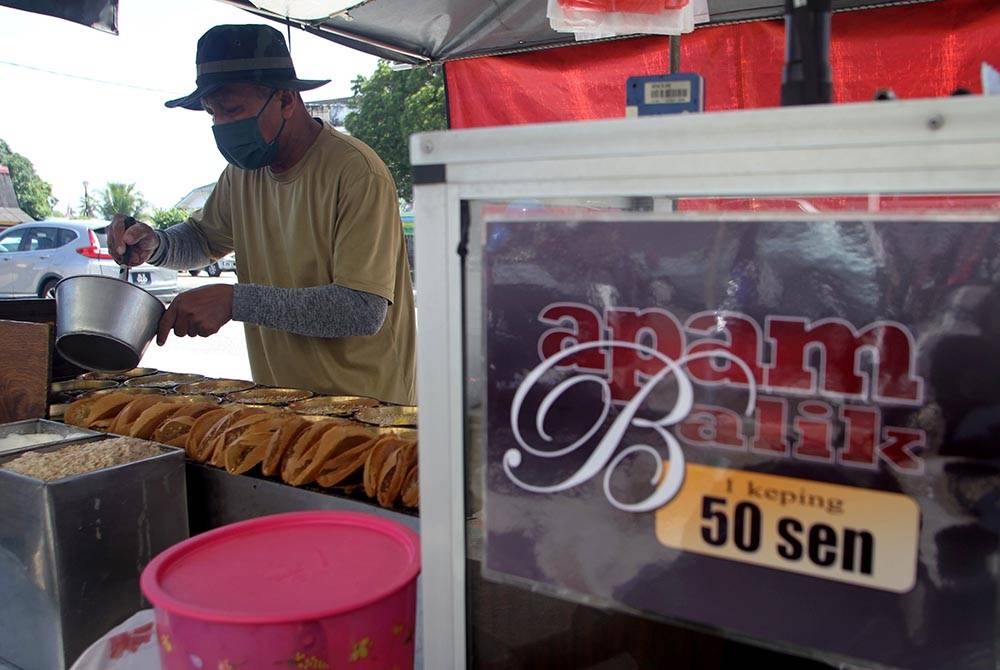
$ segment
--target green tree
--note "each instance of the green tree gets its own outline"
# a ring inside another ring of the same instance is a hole
[[[187,220],[190,214],[188,210],[181,208],[171,208],[169,209],[155,209],[151,217],[152,227],[162,230]]]
[[[135,189],[135,184],[126,184],[109,182],[105,190],[99,192],[99,210],[102,217],[110,220],[114,214],[118,213],[139,218],[145,209],[147,204],[141,193]]]
[[[31,162],[23,156],[11,150],[9,146],[4,140],[0,139],[0,165],[8,166],[14,190],[22,210],[35,219],[43,219],[51,215],[57,199],[52,196],[52,189],[50,184],[44,181],[37,175]]]
[[[345,123],[347,131],[373,148],[387,165],[396,183],[399,196],[408,202],[412,200],[411,168],[409,158],[409,136],[414,133],[447,128],[445,109],[444,82],[442,71],[437,67],[418,68],[399,71],[392,70],[386,61],[380,61],[374,73],[369,77],[357,77],[353,83],[352,112],[348,114]]]

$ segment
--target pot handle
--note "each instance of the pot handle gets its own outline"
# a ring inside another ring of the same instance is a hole
[[[120,264],[119,280],[127,281],[129,269],[127,262]],[[135,218],[131,216],[127,216],[124,221],[124,229],[126,230],[137,222]]]

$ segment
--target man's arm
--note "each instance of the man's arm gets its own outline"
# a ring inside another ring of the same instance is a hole
[[[235,284],[233,290],[232,319],[305,336],[327,338],[336,338],[374,335],[382,327],[388,308],[388,301],[383,297],[334,284],[305,288],[279,288],[248,284]]]
[[[306,336],[325,338],[367,336],[377,333],[383,324],[389,304],[384,297],[334,284],[305,288],[283,288],[237,283],[233,288],[232,319]],[[156,233],[160,244],[149,260],[152,264],[178,269],[200,268],[211,263],[206,241],[195,226],[185,222]]]
[[[147,261],[154,265],[181,270],[204,267],[212,261],[205,238],[198,228],[189,222],[182,222],[163,231],[155,231],[159,242],[157,249]]]

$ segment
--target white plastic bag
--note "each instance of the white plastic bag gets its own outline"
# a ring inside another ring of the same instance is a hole
[[[70,670],[158,670],[160,666],[159,652],[153,610],[147,609],[138,612],[128,619],[111,630],[91,645],[72,666]]]
[[[560,4],[560,0],[548,0],[547,13],[552,29],[561,32],[573,32],[578,38],[585,37],[639,34],[656,34],[677,35],[693,31],[695,20],[695,2],[689,0],[683,7],[676,9],[665,9],[655,13],[649,13],[614,11],[601,11],[593,9],[586,9]]]

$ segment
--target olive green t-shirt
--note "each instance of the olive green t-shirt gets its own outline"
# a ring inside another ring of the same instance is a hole
[[[340,338],[309,337],[245,323],[247,347],[254,380],[265,385],[301,388],[329,394],[370,396],[386,402],[409,404],[415,403],[415,318],[411,279],[394,181],[381,159],[369,146],[326,125],[300,161],[285,173],[273,174],[269,168],[247,171],[228,165],[202,210],[192,217],[214,258],[235,250],[239,282],[285,288],[301,288],[334,284],[384,297],[390,302],[383,326],[376,335]]]

